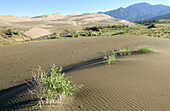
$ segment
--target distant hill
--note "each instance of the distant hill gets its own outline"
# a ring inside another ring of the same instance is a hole
[[[170,19],[170,13],[160,16],[157,16],[150,19],[149,20],[162,19]]]
[[[170,13],[170,6],[160,5],[153,5],[146,3],[137,3],[139,4],[130,5],[130,6],[126,8],[122,8],[122,7],[116,10],[113,10],[105,12],[100,12],[98,13],[103,13],[111,16],[115,18],[120,19],[131,21],[136,21],[145,20],[158,16],[160,16]]]

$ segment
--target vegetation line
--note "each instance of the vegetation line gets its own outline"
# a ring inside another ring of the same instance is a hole
[[[128,47],[128,48],[121,49],[118,51],[116,51],[112,50],[112,54],[108,55],[103,57],[103,62],[108,65],[109,65],[115,61],[116,61],[117,56],[125,56],[130,55],[134,53],[153,53],[154,52],[153,49],[148,46],[143,46],[145,47],[141,47],[137,49],[133,49],[132,47]]]
[[[147,36],[165,38],[169,38],[170,40],[170,26],[166,26],[154,25],[154,27],[150,28],[147,27],[149,26],[143,26],[146,24],[154,23],[154,21],[148,21],[150,22],[144,21],[145,22],[140,21],[141,24],[137,24],[133,26],[123,25],[103,26],[99,26],[89,27],[84,29],[85,32],[76,32],[65,34],[59,34],[55,32],[52,34],[48,36],[37,38],[36,40],[32,40],[35,41],[43,40],[47,39],[51,40],[52,39],[58,39],[75,38],[85,37],[102,36],[107,36],[124,35],[130,35],[143,36]],[[0,45],[4,45],[13,44],[19,43],[32,42],[33,41],[25,41],[20,42],[15,39],[27,38],[23,33],[23,31],[14,29],[6,29],[8,30],[1,31],[0,34]],[[160,22],[161,24],[163,21]],[[164,22],[168,22],[166,21],[164,21]]]

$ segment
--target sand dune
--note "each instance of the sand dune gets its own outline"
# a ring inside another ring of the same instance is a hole
[[[49,70],[49,65],[54,63],[58,66],[63,66],[63,67],[79,63],[85,61],[92,60],[96,58],[103,57],[107,51],[111,51],[113,49],[117,49],[130,46],[137,47],[147,45],[154,49],[155,53],[149,54],[134,55],[123,57],[118,58],[116,62],[111,65],[106,65],[98,64],[82,68],[78,68],[67,72],[67,76],[72,76],[73,83],[80,84],[80,83],[84,85],[81,89],[76,91],[74,98],[70,99],[65,103],[61,107],[57,105],[55,111],[58,108],[63,108],[59,111],[96,111],[94,110],[101,111],[170,111],[170,64],[169,60],[170,54],[170,39],[165,39],[148,37],[128,36],[115,36],[113,37],[95,37],[89,38],[69,39],[46,41],[32,43],[12,45],[6,46],[0,46],[0,77],[1,75],[0,82],[1,84],[0,89],[3,89],[14,86],[18,84],[23,83],[23,80],[28,79],[31,75],[33,70],[40,64],[44,70]]]
[[[16,22],[29,21],[32,19],[28,17],[23,17],[11,16],[3,15],[5,16],[1,15],[0,18],[1,21],[5,21],[11,23],[12,22]]]
[[[30,30],[25,32],[24,34],[28,37],[33,38],[31,39],[35,39],[41,36],[50,35],[51,33],[47,30],[40,28],[34,28],[30,29]]]
[[[56,13],[58,14],[50,14],[46,15],[38,16],[31,18],[34,20],[48,20],[46,21],[51,20],[55,20],[62,19],[66,17],[67,16],[60,13]]]
[[[0,30],[4,26],[11,28],[17,28],[21,29],[25,31],[34,30],[34,28],[40,28],[39,33],[45,33],[43,32],[45,31],[41,32],[44,28],[44,30],[49,30],[46,32],[54,32],[61,33],[65,31],[66,30],[70,30],[73,32],[80,31],[80,32],[86,27],[97,26],[116,25],[132,25],[134,24],[128,21],[124,21],[113,18],[110,16],[103,14],[96,14],[80,15],[76,14],[70,15],[65,15],[57,13],[58,14],[53,14],[45,15],[34,17],[25,17],[7,16],[0,16]],[[35,36],[30,36],[33,38],[35,38]],[[41,35],[37,36],[38,37],[43,36]],[[44,34],[47,35],[48,33]]]

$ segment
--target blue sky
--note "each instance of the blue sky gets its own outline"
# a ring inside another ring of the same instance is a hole
[[[126,7],[132,4],[137,3],[146,2],[154,5],[157,4],[169,5],[170,7],[170,0],[0,0],[0,15],[5,15],[24,16],[35,16],[47,14],[60,13],[67,15],[72,14],[94,13],[101,11],[107,11],[119,8],[120,7]]]

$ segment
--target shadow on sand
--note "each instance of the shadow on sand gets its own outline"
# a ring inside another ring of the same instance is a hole
[[[33,110],[32,107],[33,105],[34,107],[38,100],[39,99],[31,97],[28,93],[27,89],[32,87],[31,86],[30,87],[31,83],[31,82],[28,82],[30,85],[29,85],[26,83],[21,84],[10,88],[6,89],[0,91],[0,110],[3,111],[15,110],[19,109],[28,110]],[[82,69],[91,68],[105,64],[103,62],[103,58],[96,58],[98,59],[94,59],[87,61],[76,64],[71,65],[63,68],[64,70],[62,71],[66,73],[68,72],[75,71],[73,70],[78,70]]]

